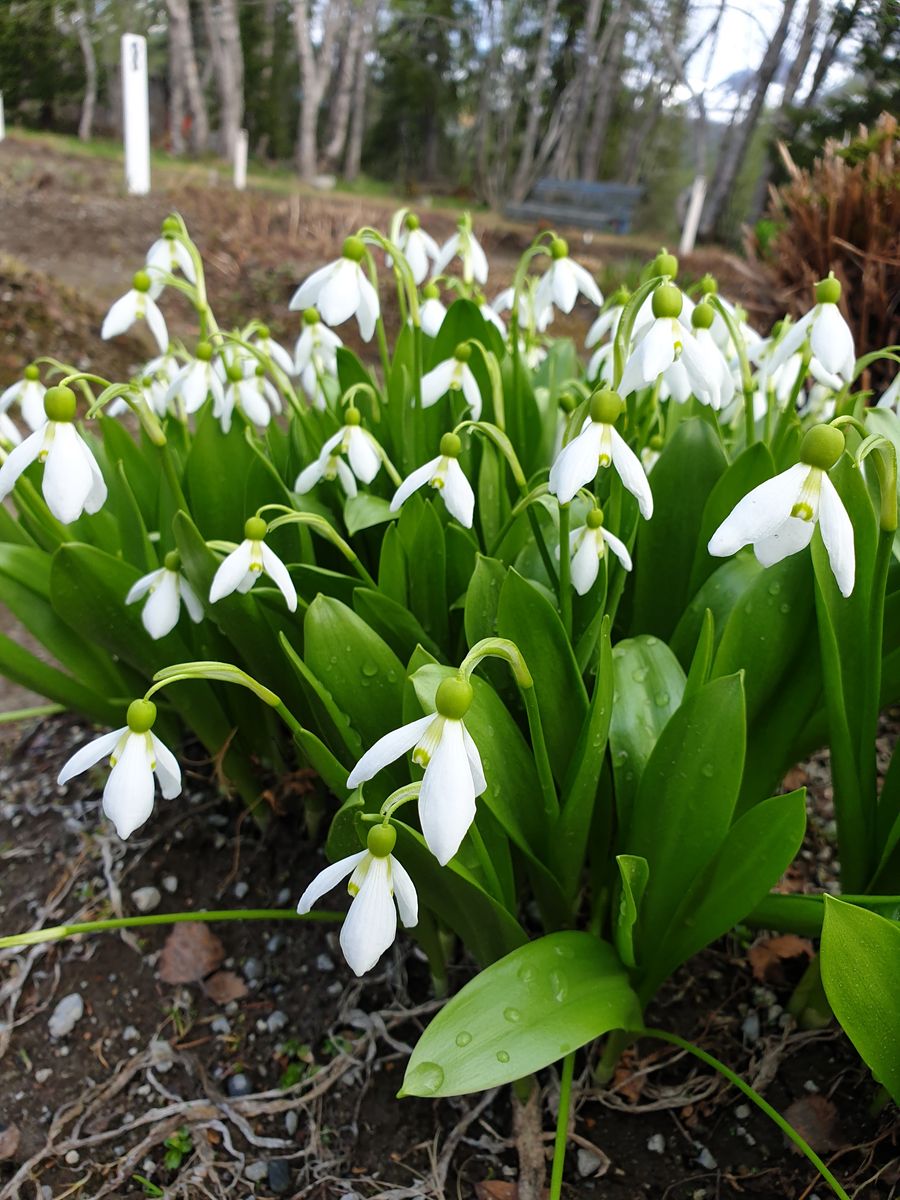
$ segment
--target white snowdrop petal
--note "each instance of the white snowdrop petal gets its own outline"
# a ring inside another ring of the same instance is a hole
[[[632,561],[628,549],[622,541],[604,527],[601,527],[601,535],[618,559],[625,570],[632,571]]]
[[[214,603],[235,591],[250,571],[252,547],[249,540],[245,540],[226,557],[217,569],[210,588],[209,602]]]
[[[560,452],[550,471],[549,480],[549,488],[557,497],[560,503],[569,503],[577,493],[580,488],[590,483],[595,477],[599,468],[599,456],[602,437],[602,428],[598,423],[588,422],[583,430],[566,446]]]
[[[593,531],[585,527],[580,533],[577,547],[572,555],[570,571],[572,584],[578,594],[583,595],[588,593],[596,580],[599,572],[599,558],[596,540]]]
[[[82,450],[82,444],[74,425],[69,422],[55,423],[54,431],[45,462],[42,489],[44,498],[52,514],[63,524],[70,524],[81,516],[94,482],[90,464]]]
[[[399,912],[401,922],[405,928],[414,928],[418,922],[418,901],[416,889],[410,876],[398,859],[391,855],[389,860],[391,880],[395,899]]]
[[[467,528],[472,528],[475,502],[474,491],[456,459],[450,459],[447,469],[441,494],[448,512]]]
[[[708,545],[708,553],[715,557],[728,557],[744,546],[764,539],[776,531],[789,516],[792,508],[796,502],[810,469],[806,464],[799,463],[759,485],[742,498],[713,534]]]
[[[380,470],[381,460],[373,440],[369,434],[359,426],[350,426],[349,431],[347,453],[348,460],[355,475],[361,482],[367,484],[371,483]]]
[[[423,376],[421,386],[422,403],[423,407],[429,407],[433,405],[445,395],[450,388],[457,363],[455,359],[448,359],[438,364]]]
[[[155,772],[160,785],[161,793],[165,799],[173,799],[180,795],[182,788],[182,778],[180,766],[176,757],[155,734],[151,732],[150,737],[156,761]]]
[[[156,640],[164,637],[174,629],[179,618],[180,604],[176,573],[165,569],[159,573],[161,577],[145,604],[141,614],[142,624],[150,636]]]
[[[290,612],[296,612],[298,601],[296,590],[286,566],[270,547],[264,541],[261,545],[262,559],[264,570],[280,590]]]
[[[429,848],[442,866],[453,858],[475,817],[475,787],[464,740],[462,721],[447,719],[444,723],[440,738],[427,766],[420,791],[418,807],[423,836]]]
[[[371,779],[383,768],[413,749],[429,726],[437,718],[431,713],[388,733],[378,740],[362,756],[348,777],[347,784],[348,789],[352,790],[361,783]]]
[[[853,527],[841,498],[827,474],[823,472],[820,496],[819,521],[822,537],[838,587],[844,597],[849,597],[853,590],[855,579],[855,552]]]
[[[114,824],[119,837],[125,840],[148,819],[152,812],[154,799],[154,778],[149,749],[145,735],[129,733],[121,753],[107,780],[103,795],[103,811]]]
[[[129,732],[127,726],[103,735],[93,740],[73,754],[64,765],[57,778],[57,784],[63,785],[73,778],[96,764],[102,759],[112,754],[117,744],[122,737]]]
[[[130,328],[137,318],[138,308],[138,293],[132,290],[121,297],[112,305],[104,320],[101,330],[101,337],[106,340],[125,332]]]
[[[846,368],[848,362],[853,363],[855,356],[855,351],[852,333],[837,305],[823,302],[813,323],[810,338],[810,346],[814,355],[828,372],[834,375],[840,375]]]
[[[289,304],[289,309],[295,311],[314,306],[322,289],[329,280],[343,260],[338,260],[314,271],[295,292]]]
[[[754,542],[753,549],[757,560],[765,567],[769,567],[806,548],[812,539],[815,527],[815,521],[788,516],[774,531]]]
[[[653,513],[653,498],[649,483],[638,458],[614,428],[610,432],[612,447],[612,458],[613,464],[624,485],[636,497],[642,517],[649,520]]]
[[[401,483],[397,489],[391,501],[390,508],[392,512],[398,511],[404,502],[416,491],[429,482],[440,463],[440,455],[411,472]]]
[[[390,887],[388,858],[373,858],[345,919],[340,933],[340,945],[346,961],[358,977],[372,968],[393,942],[396,935],[397,915]]]
[[[367,850],[362,850],[338,861],[328,866],[316,875],[304,891],[299,900],[296,911],[301,914],[305,914],[309,912],[317,900],[332,890],[335,886],[352,873],[359,863],[367,857]]]

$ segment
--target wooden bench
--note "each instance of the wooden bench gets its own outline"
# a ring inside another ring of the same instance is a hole
[[[644,193],[643,187],[613,182],[596,182],[541,179],[524,202],[506,205],[505,214],[512,219],[545,222],[551,225],[571,225],[593,229],[606,229],[623,235],[630,231],[634,210]]]

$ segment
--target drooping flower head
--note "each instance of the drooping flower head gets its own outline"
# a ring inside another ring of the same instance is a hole
[[[266,377],[265,368],[254,359],[238,359],[225,367],[226,379],[220,400],[214,401],[214,415],[219,419],[223,432],[227,434],[231,427],[234,410],[239,408],[256,426],[265,427],[270,423],[273,413],[280,413],[282,406],[278,391]]]
[[[806,432],[800,448],[800,462],[761,484],[744,496],[715,532],[707,545],[710,555],[718,557],[730,556],[746,545],[751,545],[758,560],[763,566],[770,566],[809,546],[817,522],[840,593],[847,597],[852,593],[855,576],[854,531],[844,505],[828,474],[842,456],[846,441],[840,430],[828,425],[816,425]]]
[[[435,283],[429,283],[422,290],[423,300],[419,311],[421,327],[424,333],[431,338],[436,338],[448,310],[440,299],[440,289]]]
[[[445,678],[438,687],[435,698],[436,711],[385,735],[364,754],[348,777],[347,786],[351,789],[372,778],[386,766],[411,750],[414,762],[425,769],[417,808],[427,846],[443,866],[456,854],[475,816],[475,800],[487,787],[478,750],[464,724],[464,718],[472,703],[473,691],[469,681],[459,675]]]
[[[31,364],[25,367],[22,378],[11,385],[0,396],[0,412],[5,413],[12,403],[18,403],[22,418],[32,431],[38,429],[47,420],[43,402],[46,390],[40,379],[40,372],[37,364]]]
[[[622,541],[605,528],[603,511],[596,507],[588,513],[585,525],[570,534],[571,578],[572,584],[579,595],[585,595],[591,588],[598,577],[600,561],[606,557],[607,548],[613,552],[627,572],[632,569],[632,561],[627,548]]]
[[[440,258],[441,251],[434,239],[421,228],[419,218],[413,213],[407,213],[398,234],[396,243],[406,258],[412,274],[414,283],[418,286],[424,281],[429,271],[429,266]]]
[[[80,436],[74,424],[77,406],[75,393],[65,385],[47,389],[44,399],[46,422],[8,453],[0,471],[0,501],[9,494],[24,471],[36,460],[44,464],[42,492],[50,512],[64,524],[70,524],[86,512],[92,515],[101,508],[107,497],[107,489],[99,468],[88,446]]]
[[[112,768],[103,792],[103,810],[115,826],[119,837],[125,839],[148,819],[153,809],[155,773],[164,799],[173,799],[179,795],[182,787],[180,767],[173,754],[152,731],[156,716],[156,706],[151,700],[135,700],[128,708],[126,726],[95,739],[71,756],[60,772],[57,782],[61,786],[108,756]]]
[[[486,283],[488,276],[488,260],[471,227],[471,219],[465,215],[459,222],[457,232],[450,237],[441,248],[439,256],[434,265],[432,275],[436,277],[444,273],[447,267],[454,257],[459,256],[462,262],[464,279],[470,283],[473,279],[482,286]]]
[[[568,244],[564,239],[556,237],[550,243],[551,264],[538,283],[535,301],[535,308],[539,315],[554,307],[567,314],[571,312],[580,293],[599,308],[603,302],[603,296],[592,275],[569,256]]]
[[[378,295],[361,265],[366,253],[365,243],[358,236],[345,239],[340,259],[314,272],[296,291],[288,307],[295,311],[314,306],[328,326],[340,325],[354,315],[357,320],[361,336],[366,342],[372,338],[380,311]]]
[[[147,596],[141,615],[142,624],[150,636],[157,640],[167,635],[178,623],[182,602],[192,621],[199,624],[203,617],[203,607],[192,587],[180,570],[180,557],[175,550],[166,554],[163,566],[142,576],[132,585],[124,601],[128,606]]]
[[[712,342],[708,348],[700,345],[681,319],[684,309],[684,295],[674,284],[663,283],[652,292],[651,307],[653,318],[649,325],[645,326],[625,364],[619,390],[622,395],[628,395],[653,383],[678,361],[683,367],[692,390],[696,395],[706,394],[709,378],[718,378],[719,369],[716,361],[720,354]]]
[[[441,438],[439,455],[415,470],[400,484],[391,502],[390,510],[396,512],[411,495],[426,484],[439,492],[449,513],[467,528],[472,528],[475,497],[471,486],[458,462],[461,446],[460,438],[455,433],[447,433]]]
[[[293,375],[295,371],[294,363],[289,352],[278,342],[272,337],[270,329],[264,325],[260,325],[257,329],[252,343],[258,350],[289,376]]]
[[[353,899],[341,930],[340,943],[345,959],[358,977],[369,971],[393,942],[396,934],[395,902],[404,928],[414,927],[418,920],[418,901],[415,887],[408,873],[392,852],[396,842],[396,832],[392,826],[385,824],[372,827],[367,834],[367,848],[327,867],[307,886],[298,903],[297,913],[307,914],[315,902],[349,875],[348,891]]]
[[[168,348],[169,338],[165,320],[151,293],[152,281],[150,274],[146,271],[138,271],[133,278],[132,288],[112,305],[102,325],[101,337],[106,340],[125,332],[135,323],[144,320],[157,343],[160,354],[164,354]]]
[[[332,480],[337,477],[349,497],[357,494],[356,479],[365,484],[371,483],[380,469],[383,459],[383,452],[379,443],[361,424],[361,414],[354,405],[348,405],[344,416],[345,424],[341,429],[326,440],[316,460],[299,473],[293,489],[299,494],[307,494],[321,479]]]
[[[616,392],[600,388],[591,397],[589,413],[578,435],[561,450],[550,471],[549,488],[557,497],[561,504],[569,503],[581,488],[591,484],[599,469],[612,465],[620,477],[625,488],[636,497],[642,515],[648,520],[653,514],[653,499],[648,482],[638,458],[614,427],[624,408],[622,400]]]
[[[224,385],[214,362],[214,348],[208,341],[202,341],[197,344],[194,359],[186,363],[175,375],[169,388],[167,396],[168,405],[189,415],[199,410],[211,394],[215,410],[221,411],[224,404]]]
[[[477,380],[469,365],[472,353],[472,346],[462,343],[456,347],[453,357],[438,364],[423,376],[421,383],[422,405],[427,408],[435,404],[449,391],[461,391],[471,410],[472,420],[480,420],[482,405],[482,398]]]
[[[816,305],[789,329],[770,355],[770,369],[776,369],[808,342],[810,353],[832,380],[826,380],[836,389],[852,379],[855,365],[855,352],[853,335],[838,307],[842,293],[841,283],[832,275],[815,285]]]
[[[245,521],[244,540],[221,563],[212,581],[208,602],[213,603],[236,591],[243,594],[251,589],[264,572],[281,591],[290,612],[296,611],[298,601],[296,591],[285,564],[264,541],[268,528],[266,521],[256,516]]]
[[[337,376],[337,350],[342,344],[341,338],[322,322],[315,307],[303,311],[303,329],[295,346],[294,373],[299,376],[302,388],[317,409],[325,410],[327,397],[324,387],[324,378]]]
[[[174,217],[166,217],[162,224],[161,237],[152,244],[146,256],[146,271],[151,279],[150,295],[156,299],[166,285],[166,275],[174,275],[178,271],[192,284],[196,285],[197,280],[195,266],[188,249],[178,237],[179,223]]]

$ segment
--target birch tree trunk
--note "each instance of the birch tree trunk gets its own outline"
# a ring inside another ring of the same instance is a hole
[[[326,170],[336,171],[343,155],[347,138],[355,80],[365,74],[365,62],[360,60],[359,49],[363,35],[364,14],[361,0],[351,0],[349,19],[343,46],[338,74],[330,109],[328,135],[323,155]]]
[[[603,0],[588,0],[582,30],[582,45],[574,73],[571,105],[562,129],[553,155],[551,171],[555,177],[566,179],[573,177],[577,170],[577,151],[582,138],[592,91],[592,83],[597,74],[599,65],[598,44],[598,28]]]
[[[318,122],[319,110],[329,84],[333,68],[333,55],[336,30],[342,20],[346,23],[347,4],[334,0],[328,0],[324,13],[325,23],[321,46],[317,55],[312,42],[307,0],[293,0],[294,25],[300,74],[301,92],[297,142],[297,165],[300,176],[305,179],[312,179],[318,171]]]
[[[237,135],[242,125],[244,110],[244,67],[236,0],[219,0],[214,11],[210,0],[203,0],[203,11],[213,63],[219,101],[219,132],[221,153],[229,160],[233,158]]]
[[[726,140],[721,150],[701,221],[701,233],[709,237],[719,225],[726,210],[752,137],[763,108],[767,92],[778,68],[796,0],[784,0],[779,24],[767,47],[756,78],[756,84],[744,119]]]
[[[528,108],[518,163],[510,190],[511,198],[518,203],[524,199],[531,186],[533,165],[539,130],[544,110],[543,96],[546,83],[550,73],[549,68],[552,30],[560,0],[547,0],[533,74],[527,90],[526,100]]]
[[[594,98],[590,124],[581,154],[580,179],[594,181],[598,177],[601,158],[621,76],[620,67],[630,15],[630,0],[621,0],[609,16],[604,35],[608,40]]]
[[[91,137],[97,97],[97,65],[88,16],[84,3],[79,0],[75,14],[75,24],[77,36],[84,60],[86,85],[79,122],[78,133],[79,140],[88,141]]]
[[[363,140],[366,122],[366,97],[369,73],[368,58],[375,40],[375,33],[380,6],[380,0],[367,0],[363,18],[363,27],[358,49],[358,61],[353,83],[353,91],[349,131],[347,138],[344,162],[344,177],[351,182],[359,176]]]

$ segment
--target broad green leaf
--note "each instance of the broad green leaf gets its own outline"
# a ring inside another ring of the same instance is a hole
[[[660,733],[681,703],[685,682],[684,673],[666,644],[653,636],[641,636],[619,642],[613,649],[614,692],[609,737],[619,823],[626,827],[643,773]]]
[[[0,633],[0,674],[18,684],[74,711],[82,713],[101,724],[114,724],[122,719],[122,708],[109,701],[102,693],[96,692],[47,663],[43,662],[15,641]]]
[[[821,950],[821,972],[827,999],[842,1026],[875,1077],[888,1091],[896,1103],[900,1101],[900,924],[851,904],[826,895]]]
[[[382,592],[368,588],[356,586],[353,591],[352,602],[355,610],[388,644],[403,662],[407,660],[417,645],[422,645],[435,657],[444,658],[440,645],[429,636],[409,609],[393,600]]]
[[[429,501],[423,504],[417,527],[407,547],[407,574],[409,607],[431,638],[440,645],[446,644],[448,629],[448,602],[446,582],[446,548],[444,530],[433,504]]]
[[[707,610],[712,612],[717,637],[721,636],[730,614],[737,606],[750,585],[764,570],[752,554],[739,553],[734,558],[727,560],[712,573],[684,611],[670,640],[670,647],[684,668],[688,668],[692,658]]]
[[[389,501],[377,496],[363,493],[347,499],[344,505],[344,520],[348,533],[351,537],[361,531],[396,519],[397,514],[391,511]]]
[[[418,1041],[407,1068],[401,1095],[450,1096],[481,1091],[531,1075],[612,1029],[639,1027],[641,1019],[640,1009],[624,969],[610,946],[585,932],[563,932],[549,935],[514,950],[479,974],[445,1005]]]
[[[399,604],[406,605],[408,593],[407,581],[406,558],[400,534],[396,525],[390,525],[386,531],[382,543],[379,562],[378,579],[379,590],[385,595]]]
[[[562,782],[571,768],[581,729],[588,711],[588,698],[575,659],[558,614],[543,594],[514,570],[510,570],[502,587],[497,618],[497,633],[518,645],[533,678],[551,765],[557,781]]]
[[[613,932],[614,944],[621,960],[628,967],[633,969],[637,966],[634,943],[635,932],[639,917],[641,904],[649,876],[649,868],[645,859],[630,855],[617,855],[616,860],[619,869],[618,900],[613,919]]]
[[[332,750],[343,757],[344,761],[352,765],[345,770],[338,794],[345,789],[347,774],[364,750],[362,739],[351,723],[350,717],[339,706],[327,688],[315,675],[282,633],[280,640],[282,650],[288,662],[295,672],[303,687],[316,723],[321,730]]]
[[[685,696],[691,695],[709,680],[712,665],[715,628],[712,613],[708,608],[705,613],[685,684]]]
[[[682,423],[662,452],[652,474],[654,512],[650,521],[640,523],[635,558],[635,582],[632,629],[669,639],[690,596],[691,569],[708,500],[727,463],[720,442],[708,424],[701,419],[689,419]]]
[[[640,957],[645,960],[658,950],[671,920],[673,901],[684,895],[720,848],[730,825],[741,782],[745,747],[745,718],[741,679],[736,675],[714,680],[686,699],[661,732],[642,775],[623,841],[624,852],[647,859],[650,875],[641,915]]]
[[[246,440],[244,422],[238,413],[228,434],[224,434],[210,405],[200,415],[187,461],[185,482],[192,518],[204,538],[241,541],[244,523],[252,514],[245,507],[244,484],[255,457]]]

